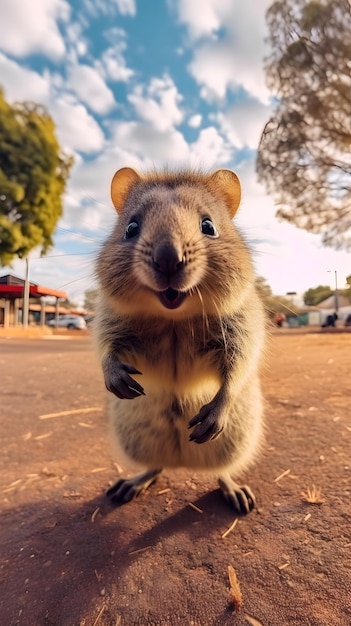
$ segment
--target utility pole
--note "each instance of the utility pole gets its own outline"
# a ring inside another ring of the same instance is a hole
[[[337,272],[335,269],[335,311],[338,312],[339,306],[338,290],[337,277]]]
[[[335,312],[337,313],[339,309],[339,302],[338,291],[337,274],[337,270],[334,270],[335,282],[334,300],[335,306],[334,304]],[[327,272],[332,274],[332,270],[328,270]]]
[[[22,319],[22,323],[23,327],[28,327],[29,311],[29,295],[30,291],[29,274],[29,261],[27,256],[25,260],[26,264],[26,273],[24,287],[23,302]]]

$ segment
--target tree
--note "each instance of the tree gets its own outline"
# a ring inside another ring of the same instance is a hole
[[[325,245],[351,248],[351,6],[348,0],[276,0],[266,14],[271,52],[265,62],[268,85],[276,96],[274,112],[263,130],[258,150],[257,171],[259,179],[276,199],[279,207],[277,216],[313,233],[322,233]]]
[[[98,289],[90,289],[86,291],[85,290],[84,299],[84,307],[87,311],[94,312],[96,308],[96,302],[98,294]]]
[[[340,294],[349,300],[350,304],[351,302],[351,287],[349,287],[341,291]]]
[[[266,310],[269,317],[273,318],[275,313],[284,313],[287,317],[289,314],[296,315],[298,311],[298,307],[295,306],[289,299],[284,296],[279,296],[273,295],[272,290],[265,278],[258,276],[255,282],[257,291],[264,305]]]
[[[62,214],[62,197],[73,159],[62,152],[56,137],[54,122],[43,107],[32,103],[18,103],[11,106],[6,102],[2,91],[0,89],[0,265],[8,265],[15,257],[26,258],[33,247],[40,246],[44,255],[52,244],[52,236],[58,220]]]
[[[60,300],[60,306],[68,310],[75,309],[77,308],[77,304],[76,303],[71,301],[67,298],[63,300]]]
[[[310,288],[304,293],[303,297],[305,305],[313,306],[317,305],[335,293],[336,292],[329,287],[321,285],[314,288]],[[338,289],[337,293],[351,301],[351,287],[344,289]]]
[[[330,287],[325,285],[320,285],[314,288],[310,288],[304,293],[303,298],[306,305],[312,306],[316,306],[321,302],[326,299],[334,293]]]
[[[260,276],[256,276],[255,283],[256,289],[262,300],[264,300],[272,296],[272,290],[266,279]]]

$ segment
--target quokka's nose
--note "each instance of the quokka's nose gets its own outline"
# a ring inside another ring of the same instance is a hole
[[[184,261],[181,253],[177,250],[173,244],[167,242],[159,244],[155,249],[152,257],[152,261],[154,269],[158,272],[165,275],[171,276],[182,270],[184,266]]]

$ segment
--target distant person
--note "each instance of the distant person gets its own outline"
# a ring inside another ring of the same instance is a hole
[[[276,313],[274,317],[274,321],[276,326],[279,328],[281,328],[286,319],[285,315],[282,313]]]
[[[335,312],[332,314],[328,315],[325,322],[322,326],[322,328],[331,327],[335,327],[335,323],[338,318],[338,316],[336,312]]]

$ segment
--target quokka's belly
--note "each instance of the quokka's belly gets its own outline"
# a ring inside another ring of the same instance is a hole
[[[138,398],[132,401],[120,400],[114,397],[110,397],[110,422],[112,433],[117,449],[117,453],[131,464],[143,467],[162,468],[184,467],[215,472],[229,468],[241,467],[245,458],[249,459],[260,437],[260,415],[256,412],[250,416],[247,412],[248,406],[242,400],[228,412],[227,424],[222,434],[215,440],[200,444],[188,441],[190,432],[188,428],[189,420],[197,414],[201,407],[213,397],[180,401],[174,396],[153,396],[149,395]],[[245,411],[244,420],[241,412]]]

